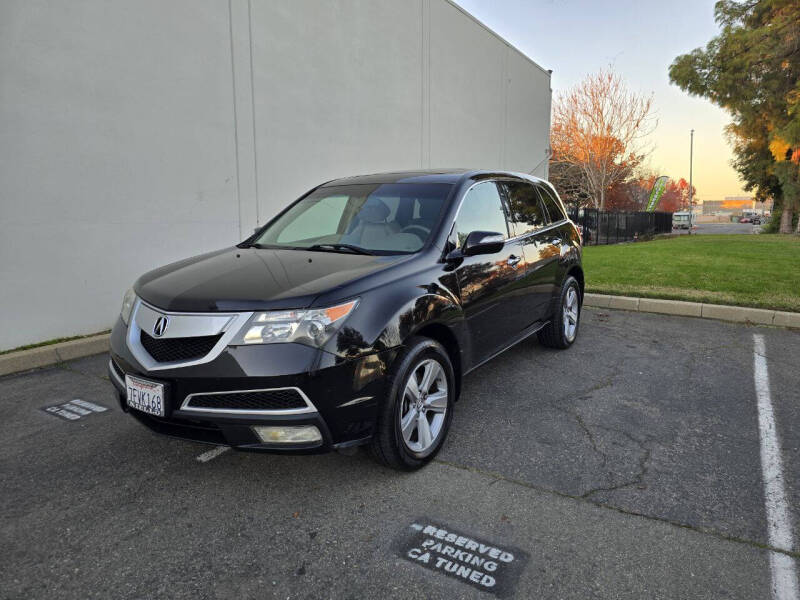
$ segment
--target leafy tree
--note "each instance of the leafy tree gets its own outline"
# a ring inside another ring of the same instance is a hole
[[[800,205],[800,3],[796,0],[719,0],[715,6],[715,18],[722,31],[705,46],[676,58],[669,70],[671,80],[689,94],[707,98],[732,113],[733,121],[728,130],[734,142],[735,159],[733,164],[745,181],[746,189],[753,191],[762,200],[770,196],[783,206],[780,232],[791,233],[793,211]]]
[[[689,183],[684,178],[680,178],[678,181],[668,180],[663,196],[658,206],[658,210],[675,212],[689,209]],[[696,187],[692,185],[692,206],[698,205],[698,199],[696,192]]]
[[[608,191],[606,197],[606,209],[612,211],[641,211],[645,210],[648,198],[649,190],[644,182],[636,179],[629,179],[629,180],[615,184]]]
[[[658,175],[651,173],[645,173],[621,183],[616,184],[609,189],[607,197],[607,206],[608,210],[633,211],[645,210],[651,189]],[[670,179],[666,183],[665,190],[657,207],[657,211],[674,212],[688,209],[689,183],[682,178],[677,181]],[[693,205],[697,204],[696,189],[693,185]]]
[[[782,204],[783,191],[779,180],[775,172],[775,159],[769,149],[769,133],[764,124],[756,121],[749,128],[742,124],[737,125],[733,123],[728,126],[728,132],[733,145],[735,158],[732,165],[741,175],[745,182],[745,189],[754,193],[756,199],[763,202],[773,197],[778,207]]]

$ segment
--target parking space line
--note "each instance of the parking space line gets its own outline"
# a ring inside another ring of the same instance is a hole
[[[771,546],[788,552],[792,551],[794,546],[791,519],[786,499],[782,462],[770,392],[768,369],[763,335],[754,334],[754,377],[758,411],[760,449],[768,535],[768,539]],[[794,557],[778,552],[770,551],[770,564],[772,583],[772,596],[774,600],[800,600]]]
[[[219,446],[196,457],[196,460],[203,463],[207,462],[217,457],[227,451],[230,450],[230,446]]]

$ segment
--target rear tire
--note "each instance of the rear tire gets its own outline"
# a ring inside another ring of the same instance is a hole
[[[449,429],[452,418],[455,395],[455,379],[453,367],[446,351],[437,341],[428,338],[415,336],[408,340],[402,354],[397,358],[388,378],[388,393],[380,408],[375,432],[370,443],[371,453],[378,462],[395,469],[409,471],[419,469],[430,461],[440,450]]]
[[[571,276],[567,276],[562,284],[561,290],[551,321],[543,329],[538,332],[538,338],[540,343],[548,347],[559,349],[565,349],[572,345],[577,337],[580,322],[581,302],[580,288],[577,280]]]

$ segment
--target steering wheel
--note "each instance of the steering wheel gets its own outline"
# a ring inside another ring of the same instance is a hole
[[[430,233],[429,229],[423,226],[419,225],[410,225],[403,228],[399,233],[408,233],[416,235],[424,242],[427,238]]]

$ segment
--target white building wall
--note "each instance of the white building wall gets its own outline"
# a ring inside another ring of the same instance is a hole
[[[0,350],[57,337],[89,333],[110,327],[124,291],[141,272],[177,259],[238,242],[301,193],[328,178],[386,170],[451,166],[512,169],[546,176],[550,104],[550,75],[447,0],[360,0],[271,2],[251,0],[140,0],[136,2],[6,0],[0,4]]]

